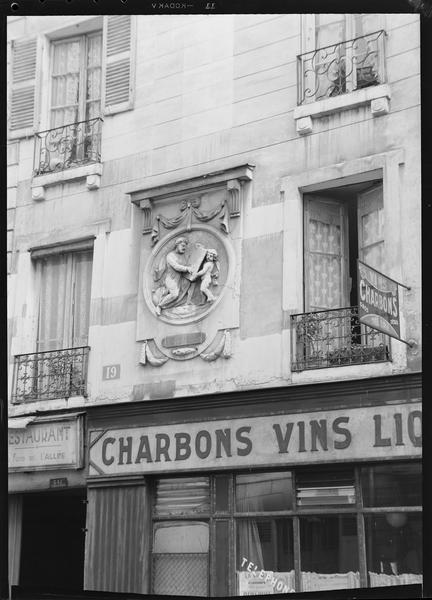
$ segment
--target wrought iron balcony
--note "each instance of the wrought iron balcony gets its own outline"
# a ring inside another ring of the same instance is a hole
[[[89,120],[70,124],[41,132],[35,134],[34,171],[34,176],[61,171],[71,168],[101,161],[101,143],[102,117]]]
[[[292,327],[292,370],[299,371],[309,369],[343,366],[356,364],[389,361],[391,359],[389,337],[359,322],[358,307],[347,307],[338,309],[313,312],[291,315]]]
[[[87,374],[89,346],[19,355],[15,356],[15,364],[12,397],[12,403],[22,403],[87,395]]]
[[[381,31],[339,43],[314,50],[298,56],[298,104],[300,105],[347,93],[355,90],[379,84],[385,82],[384,55],[384,45],[385,31]]]

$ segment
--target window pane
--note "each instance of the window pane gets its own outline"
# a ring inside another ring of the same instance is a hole
[[[152,590],[154,594],[194,596],[206,596],[208,592],[208,566],[209,528],[208,524],[203,522],[168,522],[154,524],[154,536],[152,562]]]
[[[276,472],[274,473],[263,473],[240,475],[236,476],[236,510],[240,512],[269,511],[288,510],[292,508],[292,476],[290,472]]]
[[[162,553],[208,552],[209,546],[209,527],[207,523],[199,522],[178,522],[170,522],[156,523],[154,527],[154,535],[153,552]]]
[[[95,118],[100,117],[101,111],[101,106],[100,99],[96,101],[91,101],[87,102],[86,107],[86,113],[85,120],[89,121],[90,120]],[[93,134],[92,138],[96,144],[97,134]],[[97,129],[95,126],[95,132]],[[100,132],[99,135],[100,137]]]
[[[412,463],[408,464],[391,464],[380,466],[363,467],[361,470],[361,482],[364,506],[369,507],[396,506],[421,506],[422,500],[421,463]]]
[[[79,252],[74,255],[75,269],[74,280],[73,284],[74,288],[73,318],[72,323],[73,329],[72,340],[72,344],[77,347],[87,345],[88,339],[90,304],[92,269],[92,252]]]
[[[101,93],[101,68],[93,69],[88,71],[87,78],[87,93],[86,100],[96,100],[100,99]]]
[[[303,591],[313,591],[350,588],[355,588],[360,586],[358,555],[358,544],[356,518],[353,514],[345,516],[323,516],[301,517],[300,524],[301,570]]]
[[[395,512],[382,515],[365,515],[366,548],[369,583],[370,587],[422,583],[422,518],[420,513],[399,513]]]
[[[70,308],[71,300],[70,291],[71,274],[70,270],[71,262],[67,254],[56,255],[41,260],[41,282],[38,335],[37,346],[38,351],[46,351],[65,348],[68,345],[67,332],[65,332],[65,325]]]
[[[231,564],[231,554],[229,550],[230,545],[229,526],[229,520],[217,520],[214,525],[215,539],[215,549],[214,558],[215,562],[214,585],[213,595],[226,597],[229,593],[229,580]]]
[[[102,35],[93,35],[88,37],[87,63],[87,67],[92,68],[90,67],[101,66],[102,41]]]
[[[305,268],[307,272],[307,285],[308,309],[315,311],[342,307],[347,305],[345,298],[345,287],[342,279],[343,271],[342,266],[345,260],[346,214],[346,208],[345,204],[314,196],[305,197],[306,222],[305,239]]]
[[[292,521],[286,518],[276,519],[238,519],[236,523],[237,533],[237,594],[242,595],[288,592],[295,589],[293,549],[293,542]],[[261,570],[267,572],[260,577]]]
[[[355,505],[354,473],[351,469],[347,470],[329,471],[323,469],[320,471],[308,471],[297,473],[297,502],[299,507],[306,506],[347,505]]]
[[[193,478],[177,478],[161,479],[157,481],[156,488],[156,495],[155,514],[159,516],[166,515],[192,514],[209,512],[210,508],[210,498],[209,477],[195,477]]]
[[[321,48],[332,44],[336,44],[343,41],[346,38],[345,33],[345,15],[341,14],[316,14],[316,49]]]
[[[216,511],[228,511],[229,507],[229,502],[230,476],[215,476],[215,505]]]
[[[54,44],[53,75],[63,74],[67,73],[78,72],[79,70],[80,44],[79,40],[75,40]]]

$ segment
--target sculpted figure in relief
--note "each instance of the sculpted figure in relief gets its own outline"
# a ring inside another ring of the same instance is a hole
[[[216,298],[210,289],[210,285],[218,285],[217,280],[219,270],[217,250],[213,249],[207,249],[204,263],[202,267],[199,271],[192,274],[191,280],[194,281],[200,276],[201,280],[200,291],[205,295],[207,302],[212,302],[216,300]]]
[[[159,279],[164,273],[165,277],[162,286],[155,291],[153,299],[156,305],[156,313],[160,316],[162,308],[177,306],[184,297],[190,285],[190,281],[186,279],[183,274],[192,274],[193,268],[185,264],[184,257],[188,241],[185,237],[180,237],[175,240],[175,249],[166,255],[166,267],[163,274],[160,274],[155,271],[155,280]]]
[[[183,317],[193,314],[202,309],[204,304],[214,302],[216,297],[209,287],[218,285],[217,280],[220,270],[217,250],[205,248],[201,242],[190,243],[186,237],[178,237],[174,243],[174,248],[163,257],[153,271],[153,278],[157,285],[152,291],[152,298],[157,316],[161,315],[162,310],[167,311],[170,316]],[[198,289],[199,279],[201,282]]]

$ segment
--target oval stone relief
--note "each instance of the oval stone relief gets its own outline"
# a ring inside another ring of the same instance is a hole
[[[193,227],[191,231],[181,230],[164,238],[154,249],[150,258],[144,278],[144,296],[151,311],[161,320],[173,324],[182,324],[203,318],[218,303],[227,280],[229,268],[228,254],[224,243],[220,235],[209,228]]]

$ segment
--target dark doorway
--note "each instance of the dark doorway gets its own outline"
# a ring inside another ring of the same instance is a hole
[[[86,512],[86,490],[69,490],[65,492],[56,492],[24,495],[23,504],[23,526],[20,576],[19,580],[21,586],[40,586],[46,589],[57,588],[68,590],[83,590],[85,528]]]

